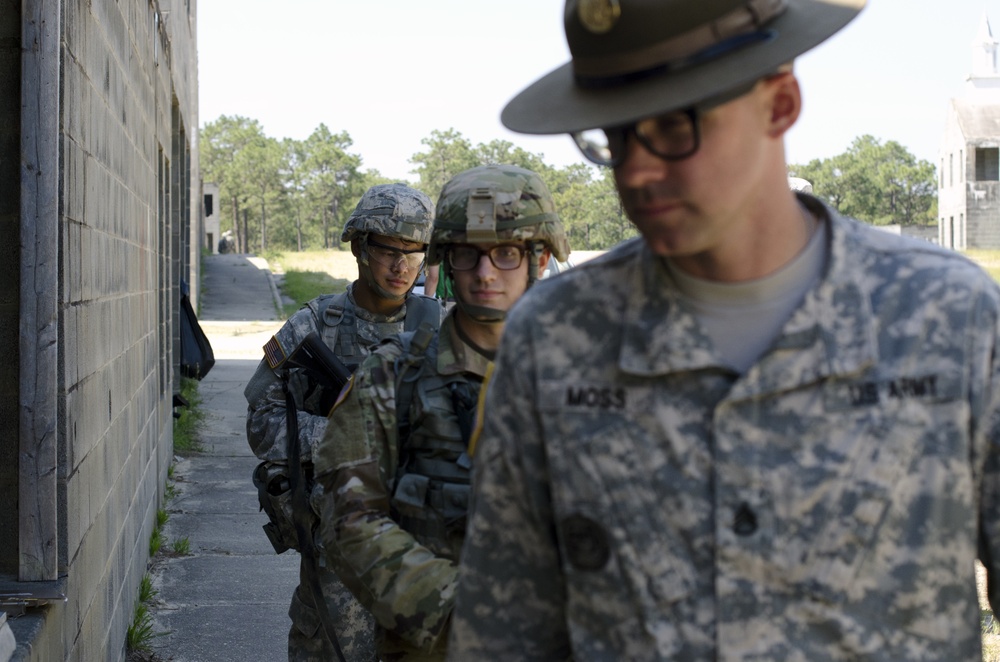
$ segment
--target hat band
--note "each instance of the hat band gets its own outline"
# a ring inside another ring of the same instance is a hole
[[[709,23],[700,26],[690,31],[646,48],[616,56],[573,57],[573,71],[579,83],[601,84],[603,78],[629,77],[651,69],[677,69],[707,59],[701,55],[705,53],[714,57],[732,49],[718,47],[729,44],[746,45],[745,37],[752,37],[764,25],[783,13],[788,8],[788,0],[748,0],[746,4]]]

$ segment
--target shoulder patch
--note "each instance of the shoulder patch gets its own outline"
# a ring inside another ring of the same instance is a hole
[[[287,357],[276,336],[272,336],[270,340],[264,345],[263,349],[265,357],[270,368],[273,370],[277,369],[287,358]]]

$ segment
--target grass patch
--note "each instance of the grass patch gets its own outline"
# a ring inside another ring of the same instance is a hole
[[[171,501],[176,497],[178,493],[176,488],[173,482],[168,481],[165,486],[164,495],[165,501]]]
[[[199,452],[203,450],[198,440],[197,432],[204,417],[204,413],[200,407],[202,401],[198,391],[198,380],[182,376],[180,394],[189,404],[185,407],[177,407],[179,417],[174,420],[173,431],[173,443],[175,452]]]
[[[156,524],[158,528],[162,528],[166,524],[169,519],[169,515],[166,510],[162,509],[157,509],[157,520]]]
[[[190,541],[188,537],[183,537],[174,541],[172,545],[173,554],[180,556],[188,555],[190,552]]]
[[[325,272],[317,271],[304,271],[296,269],[291,269],[285,272],[282,290],[284,295],[294,300],[294,304],[286,304],[283,311],[286,317],[293,313],[310,300],[324,294],[344,292],[351,281],[335,278]]]
[[[158,593],[152,583],[152,577],[147,573],[141,579],[139,590],[139,601],[142,603],[148,603],[152,601]]]
[[[149,546],[149,553],[150,557],[154,557],[159,552],[163,545],[164,541],[162,532],[160,528],[156,527],[151,534]]]
[[[130,651],[152,652],[152,639],[157,636],[153,629],[153,622],[147,606],[141,602],[137,602],[132,622],[127,628],[126,637],[126,647]]]
[[[1000,250],[974,249],[963,251],[964,255],[978,264],[986,270],[996,281],[1000,282]]]
[[[153,587],[151,577],[147,572],[140,582],[138,599],[135,608],[132,621],[128,626],[126,632],[126,647],[128,660],[141,660],[148,661],[161,659],[152,652],[152,639],[167,633],[154,631],[152,618],[149,605],[158,593]]]

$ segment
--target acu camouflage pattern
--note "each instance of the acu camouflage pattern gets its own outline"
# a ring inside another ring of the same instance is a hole
[[[510,315],[485,403],[485,423],[476,452],[474,489],[449,652],[451,659],[584,660],[980,660],[980,630],[974,564],[978,552],[991,578],[991,604],[1000,609],[1000,445],[1000,291],[989,277],[966,259],[927,243],[895,237],[843,217],[802,195],[832,241],[827,272],[785,324],[773,346],[742,376],[726,369],[660,260],[638,238],[532,289]]]
[[[475,398],[490,362],[463,343],[454,331],[454,308],[438,332],[437,360],[418,363],[423,370],[415,386],[409,410],[412,432],[402,451],[409,459],[398,490],[394,490],[400,456],[396,398],[399,378],[414,378],[401,342],[389,339],[367,358],[353,377],[350,393],[334,408],[328,428],[353,441],[347,445],[328,433],[314,451],[317,481],[324,485],[321,529],[331,565],[378,621],[377,647],[382,661],[444,659],[448,619],[453,609],[458,556],[464,537],[464,519],[468,489],[468,471],[457,466],[465,448],[446,382],[461,379],[470,385]],[[462,511],[446,535],[437,537],[413,509]],[[409,478],[429,478],[431,485],[417,502],[408,490]],[[461,499],[461,503],[439,505],[441,499]]]
[[[375,185],[366,191],[345,225],[342,235],[341,241],[345,243],[368,234],[375,234],[425,244],[429,243],[432,222],[434,215],[434,206],[426,194],[401,184]]]
[[[494,243],[509,241],[535,241],[545,243],[560,262],[567,259],[570,249],[561,220],[555,210],[551,194],[539,176],[530,170],[508,165],[492,165],[473,168],[458,174],[444,186],[438,201],[431,239],[426,262],[431,265],[440,264],[444,258],[444,246],[454,243],[469,243],[468,230],[470,192],[492,192],[494,199],[493,209],[496,221],[496,233],[487,241]]]
[[[286,465],[287,432],[285,398],[280,380],[263,359],[244,391],[248,401],[247,436],[251,447],[257,458]],[[337,636],[346,655],[348,647],[355,651],[348,659],[374,659],[374,621],[332,571],[321,562],[318,571],[319,579],[336,625]],[[300,568],[300,583],[293,596],[289,612],[292,623],[289,635],[289,660],[308,662],[335,659],[334,649],[321,630],[319,616],[312,599],[307,580]],[[348,364],[357,363],[380,339],[404,331],[406,305],[391,317],[376,315],[357,306],[350,294],[338,295],[344,306],[344,314],[354,316],[353,332],[338,335],[331,349]],[[311,457],[313,444],[321,438],[327,426],[326,412],[317,412],[318,393],[301,369],[292,369],[288,385],[296,401],[299,432],[300,456],[306,466]],[[311,332],[318,332],[329,346],[330,339],[321,320],[326,306],[318,306],[315,299],[291,316],[275,336],[287,354]],[[310,498],[315,511],[321,501],[321,487],[316,485]],[[321,549],[318,529],[316,547]]]

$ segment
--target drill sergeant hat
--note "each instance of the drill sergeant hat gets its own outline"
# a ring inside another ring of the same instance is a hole
[[[502,124],[515,131],[534,134],[568,133],[624,125],[641,119],[723,99],[737,89],[745,89],[833,35],[853,19],[865,5],[867,0],[567,0],[564,13],[565,34],[573,60],[529,86],[508,103],[501,115]]]
[[[400,183],[371,186],[363,195],[345,225],[341,238],[342,243],[358,239],[360,243],[359,271],[376,293],[387,300],[397,298],[378,286],[372,275],[368,260],[368,235],[373,234],[406,240],[426,245],[430,240],[434,209],[432,202],[426,194]]]
[[[555,210],[551,194],[539,176],[532,171],[511,165],[490,165],[477,167],[461,172],[444,185],[439,198],[427,258],[428,265],[443,264],[442,270],[447,278],[451,278],[451,267],[445,259],[449,244],[480,243],[526,242],[528,247],[529,271],[528,286],[538,278],[538,260],[546,246],[558,260],[565,261],[571,252],[561,220]],[[463,303],[456,292],[456,303],[475,319],[482,321],[503,321],[506,312]]]

